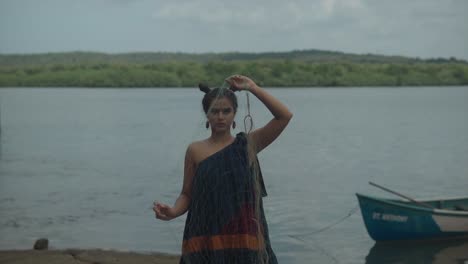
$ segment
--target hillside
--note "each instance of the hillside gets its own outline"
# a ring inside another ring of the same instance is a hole
[[[423,59],[399,56],[389,56],[370,54],[363,55],[331,51],[313,50],[295,50],[297,51],[283,52],[245,53],[238,52],[216,53],[197,53],[144,52],[113,54],[90,52],[45,53],[41,54],[0,54],[0,66],[48,65],[49,64],[77,64],[102,63],[145,64],[175,62],[195,62],[204,63],[212,61],[244,61],[267,60],[289,60],[307,62],[337,62],[370,63],[419,63],[423,62],[432,63],[445,63],[449,62],[464,63],[468,62],[453,58],[447,59],[443,58],[427,59]]]
[[[369,54],[361,55],[330,51],[312,50],[297,50],[288,52],[242,53],[238,52],[224,53],[206,53],[202,54],[157,52],[153,53],[132,53],[112,54],[89,52],[73,52],[63,53],[0,55],[0,87],[31,86],[62,87],[180,87],[193,86],[202,81],[207,82],[212,85],[219,85],[225,77],[234,74],[244,74],[250,76],[264,86],[388,86],[437,85],[468,85],[468,65],[466,61],[449,58],[422,59],[399,56],[388,56]]]

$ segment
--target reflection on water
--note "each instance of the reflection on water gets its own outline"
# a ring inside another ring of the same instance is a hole
[[[411,242],[399,243],[376,243],[370,250],[366,258],[366,264],[402,264],[407,263],[416,264],[420,263],[445,264],[463,264],[468,263],[468,239],[463,240],[449,241],[418,242],[410,243]]]

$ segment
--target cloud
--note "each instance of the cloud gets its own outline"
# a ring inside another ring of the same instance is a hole
[[[444,3],[434,0],[419,0],[407,1],[403,0],[383,1],[361,0],[302,0],[282,1],[278,0],[258,1],[240,0],[236,1],[214,0],[185,1],[161,2],[154,9],[153,18],[157,24],[170,24],[179,30],[196,32],[192,39],[200,37],[210,44],[191,42],[193,49],[204,49],[211,45],[217,50],[284,50],[313,48],[339,50],[347,52],[396,54],[426,57],[439,56],[452,56],[452,54],[467,54],[466,48],[461,47],[468,44],[467,19],[463,11],[468,9],[468,1],[448,0]],[[247,40],[247,43],[237,41],[238,39]]]
[[[338,10],[346,10],[350,12],[354,12],[357,10],[362,9],[365,7],[363,2],[360,0],[322,0],[321,3],[322,9],[328,16],[332,16]]]
[[[34,0],[1,0],[0,5],[0,36],[3,40],[0,52],[30,52],[64,50],[135,51],[150,50],[202,52],[213,51],[273,51],[310,48],[339,50],[346,52],[395,54],[426,57],[443,56],[454,56],[468,58],[468,15],[468,0],[397,0],[387,1],[365,0],[239,0],[235,1],[221,0],[172,0],[83,0],[78,3],[72,0],[44,0],[39,2]]]
[[[327,21],[331,19],[337,14],[351,16],[365,7],[361,0],[326,0],[304,1],[270,1],[266,4],[244,0],[234,2],[226,1],[204,0],[206,1],[182,1],[162,3],[153,14],[154,19],[177,21],[191,21],[197,23],[230,26],[245,26],[257,28],[275,28],[279,30],[294,30],[311,23]]]

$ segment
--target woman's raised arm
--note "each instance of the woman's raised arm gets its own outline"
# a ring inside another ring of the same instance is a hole
[[[257,153],[259,152],[269,145],[280,135],[291,119],[293,115],[285,105],[266,91],[258,86],[254,81],[247,77],[240,75],[235,75],[226,79],[226,80],[234,91],[245,90],[253,94],[267,107],[274,117],[274,118],[264,126],[252,131],[249,135],[253,142]]]

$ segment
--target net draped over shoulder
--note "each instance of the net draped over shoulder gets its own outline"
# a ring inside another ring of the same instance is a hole
[[[266,194],[258,161],[255,156],[255,166],[250,166],[248,151],[247,137],[245,133],[238,133],[234,142],[200,162],[193,179],[191,195],[191,201],[188,211],[183,238],[181,263],[191,264],[206,263],[278,263],[270,245],[268,229],[264,213],[262,199]]]

